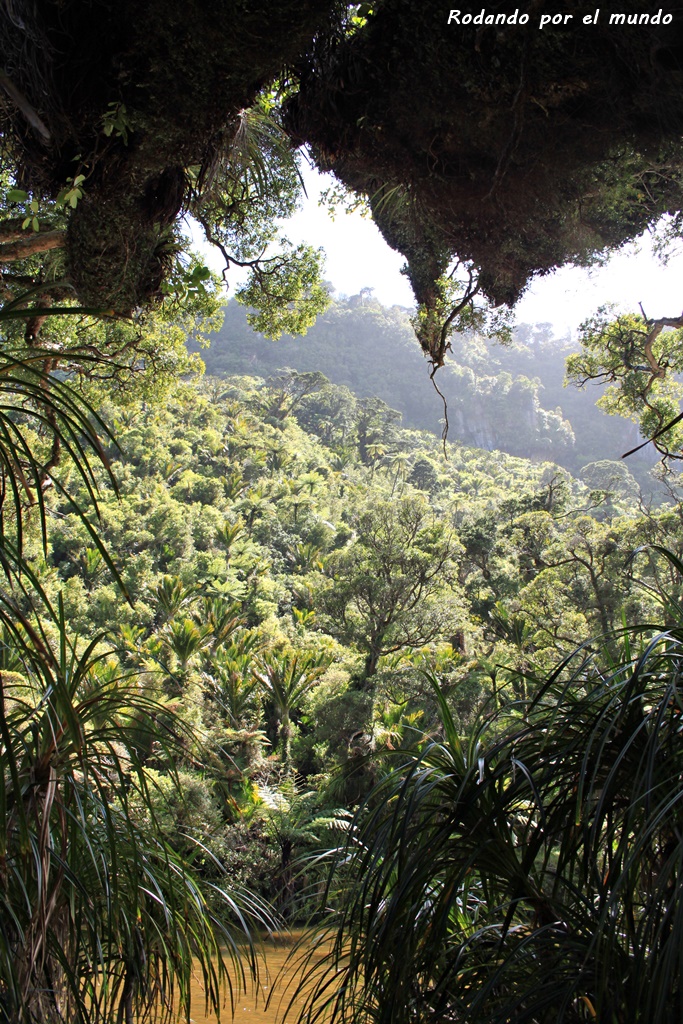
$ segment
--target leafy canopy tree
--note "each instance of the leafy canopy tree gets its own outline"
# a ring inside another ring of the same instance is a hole
[[[428,504],[422,496],[407,495],[398,499],[377,501],[353,515],[349,523],[356,536],[347,546],[327,558],[324,571],[331,582],[320,591],[319,600],[325,615],[325,625],[331,633],[356,646],[364,655],[363,678],[367,685],[376,671],[381,656],[410,647],[422,647],[456,627],[457,611],[447,585],[458,543],[442,523],[434,519]]]
[[[635,420],[639,425],[642,435],[650,439],[664,458],[681,459],[680,451],[683,446],[683,430],[679,408],[683,388],[678,378],[683,368],[683,317],[649,319],[644,313],[615,315],[614,307],[605,306],[582,325],[579,339],[583,350],[567,359],[567,374],[570,381],[581,388],[590,382],[609,385],[598,403],[607,411]]]

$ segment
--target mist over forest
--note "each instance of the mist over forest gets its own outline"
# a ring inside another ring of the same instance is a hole
[[[448,360],[435,380],[447,402],[448,440],[491,451],[496,449],[522,457],[556,462],[577,477],[586,464],[603,460],[616,461],[640,440],[636,424],[610,415],[596,405],[603,392],[590,384],[583,388],[566,386],[566,358],[581,347],[566,337],[555,337],[551,324],[518,324],[508,345],[470,333],[453,337]],[[335,300],[303,338],[284,336],[274,343],[248,327],[245,309],[233,301],[226,306],[224,323],[205,351],[194,345],[211,375],[250,374],[266,378],[288,367],[301,372],[322,372],[333,383],[347,387],[358,397],[377,396],[402,415],[402,425],[442,435],[445,421],[443,402],[431,383],[428,365],[411,329],[409,309],[382,306],[369,291]],[[645,450],[631,457],[623,466],[649,491],[657,486],[648,471],[658,462],[657,452]]]

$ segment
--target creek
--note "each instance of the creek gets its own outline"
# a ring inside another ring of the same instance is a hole
[[[246,992],[235,993],[235,1006],[234,1021],[239,1024],[282,1024],[283,1014],[295,990],[299,977],[298,957],[287,960],[301,934],[287,933],[274,935],[262,942],[262,953],[259,957],[259,978],[257,984],[248,978]],[[213,1013],[205,1014],[204,1009],[204,992],[198,977],[192,988],[192,1024],[216,1024],[217,1018]],[[301,992],[286,1017],[290,1021],[294,1021],[298,1010],[302,1005],[305,993]],[[229,998],[220,1019],[227,1024],[231,1021]],[[270,995],[270,1004],[266,1007],[265,1003]]]

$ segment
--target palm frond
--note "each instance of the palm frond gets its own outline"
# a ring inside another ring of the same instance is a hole
[[[335,908],[337,928],[332,953],[313,974],[314,988],[300,1020],[316,1020],[328,1012],[334,1021],[412,1022],[424,1019],[533,1022],[640,1019],[665,1024],[680,1019],[683,1007],[680,965],[683,934],[683,691],[683,630],[633,630],[621,661],[589,656],[583,647],[544,680],[536,680],[536,697],[525,706],[522,720],[503,711],[483,722],[466,743],[457,737],[435,679],[431,680],[444,715],[444,738],[389,758],[391,767],[358,814],[348,842],[340,849],[327,900]]]
[[[51,486],[76,512],[119,585],[121,581],[113,561],[88,517],[96,514],[99,485],[95,465],[100,466],[108,483],[116,491],[116,483],[103,443],[114,444],[114,439],[101,418],[88,402],[77,392],[65,374],[45,369],[55,362],[55,353],[36,349],[18,354],[0,352],[0,527],[0,547],[7,536],[14,536],[18,556],[22,556],[26,520],[36,510],[44,545],[47,537],[46,493]],[[80,500],[69,477],[74,473],[85,494]]]
[[[144,761],[145,735],[171,766],[187,740],[185,726],[144,691],[136,677],[120,670],[100,635],[85,645],[68,638],[61,599],[51,605],[31,567],[25,565],[15,580],[15,594],[0,594],[0,622],[14,647],[21,670],[0,678],[0,914],[0,1020],[33,1024],[76,1019],[88,1023],[144,1015],[169,1020],[190,1012],[190,984],[195,967],[202,974],[208,1003],[218,1014],[225,991],[239,985],[245,969],[256,970],[250,931],[272,924],[268,908],[252,896],[230,887],[206,887],[168,843],[155,822]],[[24,609],[37,605],[39,614]]]

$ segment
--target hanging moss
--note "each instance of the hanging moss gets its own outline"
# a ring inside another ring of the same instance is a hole
[[[4,164],[17,172],[20,186],[52,199],[77,172],[85,175],[84,198],[71,215],[67,239],[67,259],[71,280],[81,300],[125,312],[156,297],[163,274],[164,233],[182,211],[189,209],[191,194],[184,168],[210,168],[231,140],[239,111],[305,49],[334,6],[334,0],[283,0],[275,5],[262,0],[155,0],[149,2],[65,0],[62,4],[37,0],[13,20],[7,13],[0,17],[0,37],[9,78],[47,128],[48,138],[30,129],[23,111],[2,94]]]
[[[438,0],[386,0],[357,34],[333,47],[321,47],[303,71],[301,89],[288,106],[288,122],[295,137],[312,143],[320,168],[333,171],[345,184],[370,196],[400,186],[401,202],[375,205],[374,217],[389,243],[406,254],[417,298],[429,301],[429,284],[423,280],[426,252],[436,253],[435,265],[442,267],[445,253],[473,261],[481,270],[481,287],[496,302],[514,303],[533,273],[543,273],[568,260],[584,262],[604,248],[617,246],[638,234],[663,213],[681,208],[683,153],[679,140],[683,126],[683,23],[670,26],[610,26],[610,7],[602,8],[599,25],[583,26],[583,17],[595,12],[595,4],[569,0],[561,9],[574,17],[569,26],[538,29],[541,15],[556,12],[547,2],[485,4],[486,14],[529,13],[529,24],[508,26],[447,25],[449,10]],[[654,13],[644,0],[629,0],[628,11]],[[483,4],[461,7],[477,14]]]
[[[492,0],[485,13],[529,15],[528,24],[502,25],[448,25],[449,9],[439,0],[376,0],[365,24],[349,32],[342,0],[134,0],[38,0],[10,5],[0,19],[0,39],[6,76],[24,98],[23,108],[4,91],[0,99],[0,123],[5,167],[17,172],[21,186],[53,198],[74,173],[84,173],[86,202],[74,212],[68,236],[68,262],[76,288],[122,310],[155,295],[163,267],[159,254],[164,232],[181,213],[201,202],[195,182],[206,182],[228,149],[241,111],[286,68],[292,93],[284,116],[291,140],[312,145],[318,165],[370,199],[374,218],[390,244],[405,254],[415,295],[432,316],[442,299],[437,279],[455,253],[479,267],[481,288],[495,303],[514,303],[530,278],[567,261],[583,262],[638,235],[661,215],[683,209],[683,17],[677,11],[671,25],[609,25],[619,0],[607,0],[598,23],[584,26],[582,17],[595,14],[595,0],[566,0],[561,10],[574,18],[570,25],[539,28],[540,16],[556,13],[550,0]],[[649,0],[628,0],[629,13],[652,15]]]

